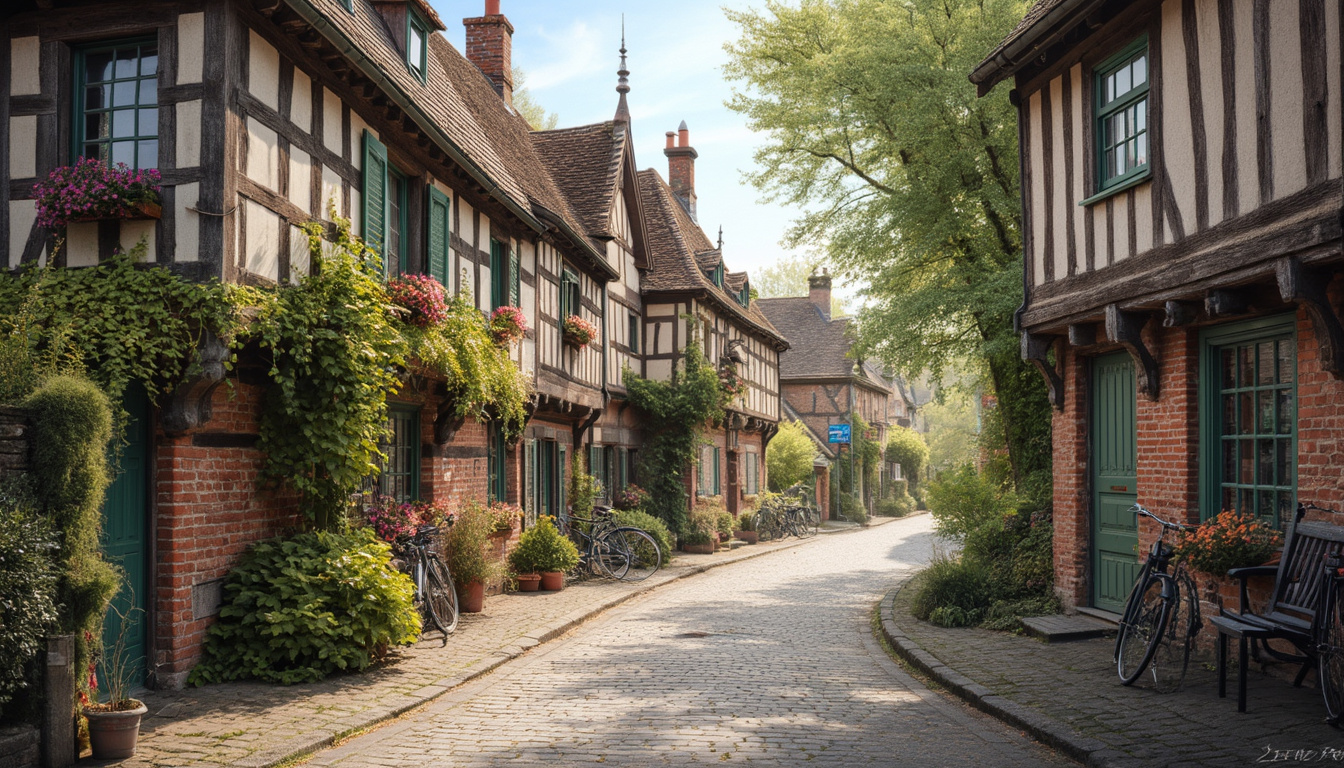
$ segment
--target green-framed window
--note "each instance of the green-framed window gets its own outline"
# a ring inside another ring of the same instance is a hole
[[[724,268],[722,263],[714,268],[711,274],[712,280],[716,286],[722,288],[724,285]]]
[[[380,495],[388,496],[402,502],[419,499],[420,451],[420,423],[419,408],[415,406],[394,404],[389,406],[387,429],[383,450],[386,457],[378,478],[378,491]]]
[[[701,451],[699,466],[699,479],[697,490],[697,496],[716,496],[721,494],[720,475],[720,463],[721,455],[720,448],[716,446],[704,446]]]
[[[389,165],[386,147],[366,129],[363,134],[362,191],[362,235],[364,242],[382,257],[384,273],[387,273],[387,247],[388,227],[387,202],[389,182]]]
[[[493,238],[490,242],[491,248],[491,305],[493,309],[508,305],[516,307],[520,304],[521,267],[518,253],[507,245]]]
[[[628,315],[628,345],[631,353],[636,354],[640,353],[640,333],[641,327],[639,315],[632,311]]]
[[[427,53],[430,31],[427,23],[416,13],[408,9],[406,47],[407,64],[411,71],[422,83],[426,81],[427,65]]]
[[[427,230],[427,272],[447,289],[451,288],[449,281],[451,274],[451,204],[448,197],[431,184],[427,188],[428,223]]]
[[[75,100],[73,136],[75,154],[84,157],[96,157],[110,164],[122,163],[134,169],[158,168],[158,45],[155,39],[139,39],[94,45],[77,49],[74,62],[75,78]]]
[[[1201,515],[1204,520],[1228,509],[1252,514],[1278,525],[1290,515],[1296,502],[1296,320],[1290,315],[1256,320],[1208,329],[1201,334]]]
[[[408,193],[409,179],[389,164],[387,178],[387,217],[386,221],[387,237],[387,254],[384,267],[385,274],[389,276],[403,274],[407,271],[408,245],[406,235],[408,231]]]
[[[490,501],[507,501],[507,448],[502,425],[497,423],[488,425],[488,493]]]
[[[578,274],[568,268],[564,268],[561,276],[559,302],[560,318],[561,322],[570,315],[581,315],[580,284]]]
[[[1148,174],[1149,169],[1148,103],[1149,87],[1149,60],[1148,41],[1145,35],[1095,68],[1096,122],[1098,183],[1097,192],[1102,192]]]
[[[758,454],[754,453],[743,453],[744,482],[743,484],[744,488],[743,493],[747,495],[754,495],[758,493],[759,487],[759,469]]]

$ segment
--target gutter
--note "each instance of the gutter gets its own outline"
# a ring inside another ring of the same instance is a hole
[[[484,187],[488,196],[496,200],[536,232],[544,233],[547,227],[506,193],[443,132],[432,118],[423,112],[405,92],[385,75],[381,66],[369,59],[349,37],[306,0],[285,0],[288,5],[332,43],[391,98],[394,103],[412,117],[420,128],[436,139],[439,146],[478,183]]]
[[[1028,31],[994,53],[974,69],[968,78],[976,85],[979,97],[987,95],[995,85],[1005,79],[1026,63],[1037,56],[1040,51],[1050,46],[1075,26],[1078,20],[1105,4],[1105,0],[1065,0],[1038,20]],[[1054,31],[1046,34],[1044,30],[1054,27]],[[1043,32],[1033,34],[1036,29]]]
[[[549,224],[560,230],[581,249],[585,250],[607,279],[607,282],[612,282],[619,278],[619,274],[606,260],[605,256],[595,249],[589,240],[572,229],[562,216],[535,202],[530,203],[536,208],[541,217]]]

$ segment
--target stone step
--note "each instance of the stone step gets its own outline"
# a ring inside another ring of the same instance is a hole
[[[1085,615],[1056,615],[1029,617],[1022,619],[1026,634],[1047,643],[1073,641],[1113,635],[1116,630],[1115,625],[1101,619]]]

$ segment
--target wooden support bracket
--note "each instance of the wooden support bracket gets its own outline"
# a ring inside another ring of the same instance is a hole
[[[1074,347],[1086,347],[1095,345],[1097,342],[1097,328],[1095,324],[1089,323],[1081,323],[1068,325],[1068,343]]]
[[[1246,291],[1238,289],[1217,289],[1208,291],[1205,300],[1205,312],[1211,318],[1220,318],[1246,314],[1250,308],[1250,300]]]
[[[1329,301],[1326,289],[1332,276],[1329,272],[1321,270],[1308,270],[1295,256],[1279,259],[1276,265],[1276,277],[1281,297],[1284,301],[1303,308],[1310,318],[1317,342],[1321,367],[1337,378],[1344,379],[1344,326],[1338,313]]]
[[[456,402],[451,398],[445,398],[438,406],[434,424],[434,440],[436,444],[442,445],[450,442],[465,423],[465,418],[456,414]]]
[[[1178,327],[1192,324],[1199,318],[1200,308],[1197,303],[1185,301],[1166,301],[1165,306],[1165,315],[1163,323],[1164,327]]]
[[[1050,362],[1048,354],[1054,343],[1055,337],[1023,332],[1021,336],[1021,355],[1024,360],[1033,364],[1046,380],[1049,401],[1056,410],[1062,411],[1064,406],[1064,382],[1055,365]]]
[[[1105,309],[1106,329],[1108,337],[1122,346],[1132,357],[1136,365],[1138,389],[1150,399],[1155,401],[1159,398],[1160,373],[1158,360],[1142,338],[1142,330],[1148,318],[1146,314],[1123,311],[1115,304],[1109,304]]]
[[[185,381],[173,390],[161,411],[160,424],[167,434],[179,434],[208,422],[212,416],[211,400],[214,391],[225,378],[226,364],[230,356],[229,346],[213,334],[207,331],[203,335],[198,348],[199,372]]]

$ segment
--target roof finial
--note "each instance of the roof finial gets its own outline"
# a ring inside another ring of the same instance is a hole
[[[628,107],[626,95],[630,90],[628,79],[630,73],[627,66],[627,52],[625,40],[625,30],[624,17],[622,13],[620,60],[620,67],[617,73],[619,77],[617,91],[620,95],[618,106],[615,117],[615,121],[629,123],[631,119]]]
[[[722,224],[719,228],[718,237],[718,250],[722,251],[724,241],[723,238],[723,228]]]

